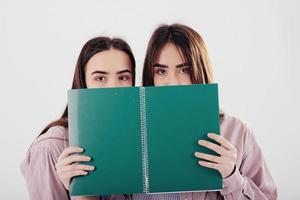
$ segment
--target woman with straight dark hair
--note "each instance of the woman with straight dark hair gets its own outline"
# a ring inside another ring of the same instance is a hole
[[[72,155],[73,153],[82,152],[83,149],[76,147],[68,147],[68,109],[66,107],[61,117],[44,128],[44,129],[29,148],[25,158],[21,165],[21,170],[26,180],[30,199],[40,200],[44,199],[51,200],[66,200],[70,198],[67,188],[69,183],[64,178],[62,182],[59,178],[59,174],[63,171],[69,176],[87,175],[87,171],[93,170],[94,166],[82,165],[77,165],[73,162],[82,161],[89,161],[90,157],[83,155]],[[89,88],[118,87],[135,86],[135,60],[130,47],[125,41],[117,38],[112,39],[107,37],[97,37],[88,41],[83,47],[81,51],[75,68],[75,72],[73,80],[72,89]]]
[[[199,167],[208,167],[219,171],[223,179],[223,189],[219,192],[195,192],[175,194],[166,194],[161,199],[172,199],[171,198],[204,200],[221,199],[235,200],[242,199],[277,199],[277,189],[263,156],[261,149],[256,141],[253,132],[246,123],[221,111],[220,112],[220,122],[221,134],[208,133],[208,137],[220,145],[203,140],[198,141],[199,145],[203,146],[216,152],[219,156],[215,156],[199,152],[195,152],[195,157],[199,158]],[[207,84],[213,82],[213,77],[212,68],[207,49],[203,39],[196,31],[189,27],[181,24],[173,24],[171,25],[162,25],[155,30],[149,42],[144,63],[143,78],[143,86],[150,86],[182,85],[199,84]]]

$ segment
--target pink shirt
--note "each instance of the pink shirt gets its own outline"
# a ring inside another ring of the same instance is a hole
[[[179,194],[181,200],[208,200],[219,199],[222,195],[225,200],[256,199],[262,200],[267,199],[277,199],[277,189],[273,179],[268,169],[260,148],[256,141],[252,130],[242,121],[234,117],[225,114],[221,119],[220,125],[221,127],[221,135],[237,148],[238,152],[235,172],[230,177],[223,179],[223,189],[219,192],[192,192]],[[24,160],[21,165],[21,170],[26,180],[29,193],[31,199],[47,199],[51,200],[54,199],[65,200],[69,199],[68,193],[59,179],[56,173],[55,165],[60,154],[68,145],[68,131],[63,127],[57,126],[51,128],[37,139],[29,149]],[[121,195],[111,195],[110,199],[118,199]]]

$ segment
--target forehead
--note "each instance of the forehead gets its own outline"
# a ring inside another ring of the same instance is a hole
[[[157,62],[160,64],[164,65],[173,66],[181,64],[185,62],[184,57],[180,49],[177,47],[172,43],[167,43],[167,44],[163,46],[158,55]]]
[[[129,58],[127,54],[124,52],[120,50],[113,49],[109,49],[109,50],[102,51],[97,53],[91,57],[86,65],[86,71],[96,70],[111,71],[118,71],[131,68],[131,63]]]

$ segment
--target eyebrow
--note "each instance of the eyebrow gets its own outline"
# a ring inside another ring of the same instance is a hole
[[[104,71],[96,70],[97,71],[93,71],[91,74],[91,75],[99,73],[100,74],[105,74],[106,75],[110,73]],[[122,70],[117,72],[117,74],[128,73],[126,72],[131,73],[131,71],[127,69],[126,70]]]
[[[104,74],[108,74],[108,72],[96,70],[97,71],[94,71],[90,74],[92,75],[97,73]]]
[[[189,63],[184,62],[186,63],[184,63],[177,65],[176,64],[176,68],[181,68],[189,65],[187,64]]]
[[[117,74],[128,73],[132,73],[130,70],[126,69],[127,70],[122,70],[118,72],[117,73]]]
[[[166,65],[161,64],[157,63],[155,63],[153,67],[168,68],[168,66]],[[183,67],[188,66],[188,62],[187,64],[186,62],[181,64],[176,65],[176,68],[180,68]]]
[[[161,64],[157,63],[155,63],[153,67],[159,67],[164,68],[168,68],[168,66],[166,65]]]

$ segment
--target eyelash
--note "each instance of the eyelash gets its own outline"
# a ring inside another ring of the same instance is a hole
[[[104,80],[106,77],[102,76],[98,76],[94,78],[96,79],[95,80],[99,82],[105,81]],[[101,78],[102,80],[100,80]]]
[[[119,80],[123,81],[127,81],[130,80],[130,76],[121,76],[120,75]],[[124,78],[127,78],[125,80],[121,80]]]
[[[167,70],[161,69],[157,69],[156,68],[155,73],[159,75],[163,75],[166,71]]]
[[[179,73],[188,74],[189,74],[189,68],[187,67],[181,67],[183,68],[179,68]],[[156,68],[155,73],[159,75],[164,75],[166,72],[166,70],[162,69],[157,69]]]
[[[117,78],[121,81],[128,81],[130,80],[130,76],[121,76]],[[95,80],[99,82],[102,82],[107,78],[103,76],[98,76],[94,78],[96,79]],[[125,77],[125,80],[124,79]]]
[[[189,70],[188,67],[182,67],[184,68],[180,68],[180,74],[181,72],[185,74],[189,74]]]

